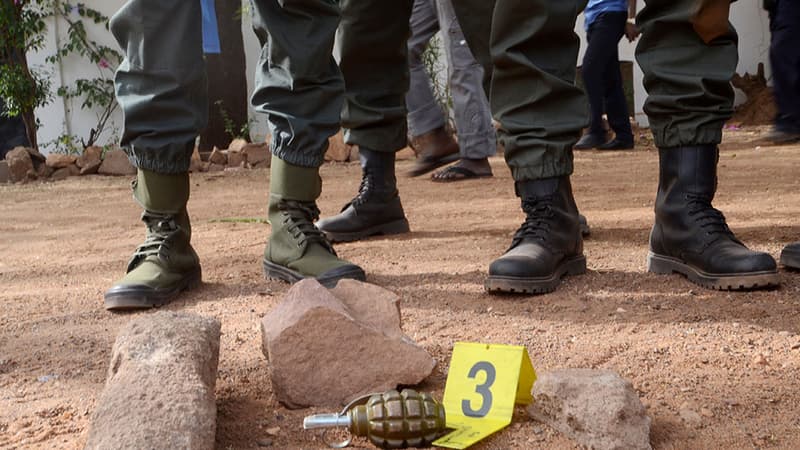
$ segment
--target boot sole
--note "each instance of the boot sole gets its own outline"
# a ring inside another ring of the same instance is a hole
[[[354,265],[350,268],[321,277],[311,277],[264,259],[262,263],[264,275],[267,279],[283,281],[292,284],[307,278],[316,278],[318,282],[327,288],[333,288],[342,279],[352,279],[360,281],[366,281],[366,276],[363,270],[359,267]]]
[[[800,252],[789,250],[782,250],[780,257],[780,263],[784,266],[788,268],[796,270],[800,270]]]
[[[408,233],[410,229],[408,221],[405,219],[398,220],[375,226],[356,232],[333,232],[322,230],[330,241],[335,242],[350,242],[359,240],[376,235],[390,235]]]
[[[657,274],[669,274],[678,273],[688,278],[691,282],[710,289],[735,291],[774,288],[780,285],[780,277],[777,271],[770,271],[748,272],[732,274],[715,274],[707,273],[690,266],[679,259],[648,252],[648,271]]]
[[[522,277],[494,276],[490,275],[485,282],[485,288],[488,293],[534,294],[543,294],[555,291],[564,276],[579,275],[586,273],[586,259],[584,255],[580,255],[566,260],[559,265],[551,276],[545,277]]]
[[[202,283],[202,270],[198,266],[198,269],[187,276],[177,285],[169,289],[155,290],[144,287],[139,287],[133,286],[129,288],[123,288],[115,290],[111,290],[104,295],[104,306],[106,310],[113,311],[124,311],[146,309],[162,306],[172,301],[179,294],[183,291],[198,288]]]

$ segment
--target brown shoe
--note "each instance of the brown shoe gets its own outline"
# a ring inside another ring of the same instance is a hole
[[[444,128],[441,127],[424,134],[411,138],[410,145],[417,155],[417,161],[413,168],[408,172],[408,176],[415,177],[429,172],[439,167],[456,161],[460,158],[459,153],[459,146],[452,136],[446,132]]]

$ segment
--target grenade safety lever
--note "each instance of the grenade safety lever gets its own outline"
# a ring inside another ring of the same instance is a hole
[[[322,414],[305,417],[303,424],[304,429],[314,429],[347,428],[352,435],[367,437],[375,446],[386,449],[394,449],[412,447],[427,447],[446,430],[445,412],[444,406],[427,393],[419,393],[408,388],[400,392],[393,390],[380,394],[373,394],[362,404],[366,396],[356,400],[347,406],[338,414]],[[352,438],[340,443],[328,444],[334,448],[344,448],[350,444]]]

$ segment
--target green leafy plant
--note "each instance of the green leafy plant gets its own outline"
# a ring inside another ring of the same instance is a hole
[[[434,35],[430,40],[422,56],[423,65],[432,83],[433,93],[436,100],[442,109],[449,124],[451,129],[453,128],[452,117],[453,102],[450,90],[450,87],[446,64],[442,61],[440,57],[442,50],[442,43],[439,35]]]
[[[35,109],[49,103],[52,99],[49,78],[45,72],[32,67],[28,64],[27,53],[44,49],[45,40],[46,20],[52,12],[52,0],[0,0],[0,94],[6,105],[5,115],[12,117],[20,116],[25,126],[28,140],[32,147],[39,149],[36,134],[39,124],[35,116]]]
[[[108,30],[108,18],[98,11],[90,8],[81,2],[76,4],[55,0],[0,0],[0,95],[6,104],[5,114],[12,117],[21,116],[26,128],[26,134],[32,147],[39,149],[36,133],[40,123],[35,116],[35,109],[49,103],[53,98],[49,71],[45,68],[29,66],[27,59],[29,53],[45,49],[46,19],[53,18],[67,22],[66,41],[59,46],[55,55],[47,58],[48,63],[55,64],[72,55],[87,59],[97,70],[97,77],[79,79],[70,85],[58,88],[56,93],[67,100],[80,99],[82,108],[97,111],[97,121],[85,138],[63,135],[52,142],[58,148],[70,150],[80,142],[83,147],[94,145],[107,128],[110,119],[117,106],[114,94],[113,74],[123,57],[112,48],[101,45],[89,37],[85,23],[103,24]]]
[[[79,79],[69,86],[62,86],[57,90],[57,94],[67,100],[80,99],[82,109],[96,111],[96,122],[85,138],[80,138],[81,146],[86,147],[94,145],[107,129],[108,123],[118,106],[115,96],[113,76],[122,59],[121,54],[114,49],[100,44],[89,36],[85,27],[86,22],[102,25],[108,30],[108,18],[98,11],[87,7],[81,3],[74,4],[67,2],[55,4],[53,10],[55,16],[67,24],[67,39],[58,49],[56,54],[48,58],[49,62],[56,63],[70,56],[77,56],[87,59],[96,70],[96,77]]]
[[[219,100],[214,103],[218,108],[222,118],[225,132],[232,140],[237,139],[243,139],[251,143],[251,126],[254,121],[252,119],[248,120],[244,123],[240,124],[235,123],[230,117],[225,108],[222,100]]]

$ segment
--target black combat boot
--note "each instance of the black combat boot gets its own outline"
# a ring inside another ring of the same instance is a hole
[[[569,177],[564,176],[531,181],[517,182],[515,186],[517,195],[522,198],[522,208],[526,215],[526,219],[515,235],[508,251],[490,265],[488,278],[485,287],[488,292],[529,293],[534,294],[553,292],[564,275],[577,275],[585,273],[586,265],[580,228],[578,211],[572,193]]]
[[[788,268],[796,270],[800,270],[800,242],[795,242],[789,244],[785,246],[781,253],[780,260],[781,264]]]
[[[775,260],[768,254],[749,250],[730,230],[722,213],[711,205],[717,187],[717,166],[719,151],[715,145],[659,149],[660,163],[659,183],[655,209],[655,222],[650,237],[650,252],[648,258],[648,271],[661,274],[678,273],[685,275],[690,281],[708,288],[724,290],[740,290],[778,286],[779,280]]]
[[[404,213],[396,185],[395,166],[395,152],[378,152],[361,147],[359,151],[362,170],[362,179],[357,196],[345,205],[338,215],[320,220],[316,225],[332,242],[344,242],[353,241],[376,235],[389,235],[409,232],[409,225]]]

